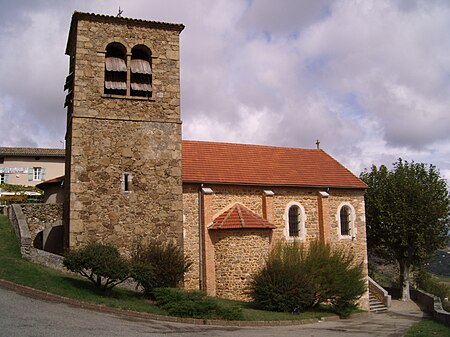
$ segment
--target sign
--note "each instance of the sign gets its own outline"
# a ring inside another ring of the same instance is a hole
[[[0,173],[9,174],[28,174],[29,168],[19,167],[14,167],[10,168],[6,167],[0,167]]]

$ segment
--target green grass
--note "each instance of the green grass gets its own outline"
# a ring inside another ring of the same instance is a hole
[[[438,278],[439,282],[443,283],[450,286],[450,276],[438,275],[434,274],[434,276],[436,276]]]
[[[308,311],[302,312],[296,316],[291,313],[283,312],[274,312],[270,311],[260,310],[254,307],[254,304],[247,302],[227,300],[227,299],[218,298],[218,301],[224,303],[225,305],[230,304],[238,304],[243,310],[243,320],[254,321],[267,321],[274,320],[272,321],[287,320],[298,320],[316,318],[318,319],[322,317],[332,316],[337,315],[324,307],[322,307],[316,311]]]
[[[161,309],[144,298],[138,293],[126,289],[115,288],[107,294],[99,292],[89,281],[76,276],[64,273],[33,263],[21,258],[19,246],[13,230],[6,216],[0,214],[0,278],[33,288],[45,291],[54,294],[87,302],[105,305],[113,307],[156,314],[167,315],[167,312]],[[219,299],[220,302],[238,304],[242,309],[244,320],[255,321],[261,320],[265,321],[272,320],[297,320],[330,316],[335,314],[325,310],[303,312],[298,315],[287,313],[272,312],[254,309],[249,303]]]
[[[431,320],[421,320],[412,326],[405,335],[405,337],[431,337],[429,336],[438,337],[446,337],[450,336],[450,327],[438,322]]]

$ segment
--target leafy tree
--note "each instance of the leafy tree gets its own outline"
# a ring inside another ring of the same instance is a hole
[[[441,176],[435,166],[399,160],[393,164],[393,169],[389,170],[382,164],[379,169],[373,165],[370,171],[361,172],[361,178],[369,185],[365,196],[366,208],[367,238],[369,250],[376,250],[379,255],[393,262],[397,261],[400,268],[400,285],[402,289],[402,300],[410,299],[409,291],[410,271],[412,266],[421,266],[435,250],[445,245],[448,239],[449,221],[449,199],[446,181]]]

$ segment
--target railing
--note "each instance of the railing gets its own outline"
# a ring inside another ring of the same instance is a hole
[[[391,307],[391,295],[389,295],[387,291],[377,283],[370,277],[368,277],[369,285],[369,290],[371,294],[375,297],[387,307]]]

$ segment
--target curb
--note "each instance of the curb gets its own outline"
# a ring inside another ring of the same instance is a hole
[[[336,315],[324,317],[318,319],[315,318],[299,320],[261,321],[233,321],[189,318],[174,317],[134,311],[106,306],[73,299],[53,294],[18,284],[0,278],[0,287],[36,299],[57,303],[63,303],[75,307],[127,317],[161,321],[199,325],[210,325],[225,326],[248,327],[271,326],[291,326],[322,322],[327,321],[336,321],[341,319]],[[356,313],[350,317],[357,317],[363,315],[367,313]]]

